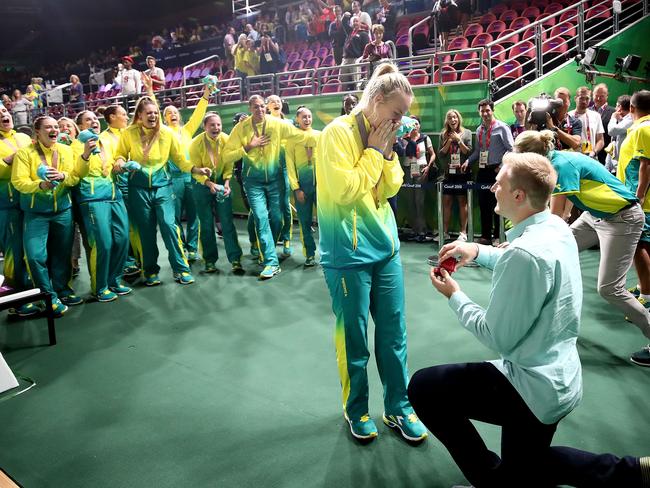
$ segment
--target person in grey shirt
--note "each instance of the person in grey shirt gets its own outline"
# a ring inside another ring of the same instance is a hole
[[[500,248],[455,242],[442,247],[439,258],[440,263],[451,257],[457,258],[461,266],[473,261],[493,271],[490,298],[485,308],[471,300],[444,268],[430,272],[432,284],[449,302],[461,325],[501,358],[493,361],[438,365],[418,371],[411,379],[408,389],[409,400],[422,422],[445,446],[465,476],[475,487],[526,488],[548,488],[563,484],[580,487],[613,487],[642,488],[650,479],[650,458],[618,457],[612,454],[596,454],[567,447],[550,447],[559,422],[578,405],[582,397],[582,370],[577,348],[582,302],[582,283],[578,247],[569,227],[547,209],[558,175],[546,157],[532,153],[506,155],[493,187],[497,202],[495,211],[512,222],[514,226],[508,233],[509,247]],[[471,419],[501,426],[500,456],[487,447]]]
[[[627,135],[627,131],[632,125],[634,121],[630,109],[630,95],[622,95],[617,100],[616,109],[609,121],[607,132],[611,138],[612,144],[607,152],[607,156],[605,165],[607,170],[614,174],[616,173],[621,146]]]
[[[478,242],[482,244],[498,244],[499,230],[499,218],[494,212],[496,201],[494,195],[489,189],[494,183],[502,161],[504,154],[513,150],[514,140],[509,126],[494,117],[494,102],[485,99],[478,102],[478,110],[483,123],[477,128],[476,133],[477,140],[472,153],[465,164],[463,169],[465,173],[468,164],[478,168],[476,175],[476,181],[479,186],[478,190],[481,226],[481,237]]]

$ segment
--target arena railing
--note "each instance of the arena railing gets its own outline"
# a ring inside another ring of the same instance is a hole
[[[490,87],[494,99],[502,98],[531,81],[555,69],[589,47],[597,44],[617,33],[623,26],[648,15],[648,0],[631,3],[623,3],[620,13],[613,8],[613,3],[609,0],[597,0],[591,5],[585,1],[574,4],[494,40],[485,47],[491,53],[497,53],[500,47],[508,46],[506,58],[500,61],[499,56],[487,55]]]

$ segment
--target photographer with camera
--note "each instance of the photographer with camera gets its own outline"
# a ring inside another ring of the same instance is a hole
[[[478,110],[483,123],[476,129],[477,143],[467,162],[462,165],[462,172],[466,171],[469,165],[479,164],[476,180],[480,187],[487,185],[487,189],[478,189],[482,237],[477,241],[483,244],[498,244],[499,230],[499,218],[494,212],[496,201],[494,195],[489,188],[494,184],[504,153],[512,151],[514,142],[509,126],[503,122],[498,120],[494,116],[494,102],[485,99],[478,102]]]
[[[554,91],[555,100],[551,109],[547,110],[548,103],[540,104],[540,108],[544,113],[538,116],[532,115],[533,120],[530,119],[533,112],[532,103],[534,99],[529,100],[529,114],[527,118],[527,129],[538,130],[542,130],[546,128],[555,134],[555,148],[558,150],[579,150],[581,139],[582,125],[581,121],[570,115],[568,111],[571,101],[570,91],[564,87],[560,87]],[[541,97],[551,101],[544,93]]]
[[[582,124],[581,139],[581,152],[586,155],[594,159],[598,159],[598,154],[604,147],[604,130],[602,121],[598,112],[588,109],[591,98],[591,90],[584,86],[577,89],[575,99],[577,108],[568,114],[580,120]]]

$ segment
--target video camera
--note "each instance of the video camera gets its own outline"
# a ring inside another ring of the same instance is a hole
[[[535,124],[538,130],[542,130],[546,128],[546,115],[549,114],[554,121],[557,122],[557,115],[563,104],[562,100],[552,98],[543,92],[537,97],[530,99],[527,106],[528,114],[526,122],[530,124]]]

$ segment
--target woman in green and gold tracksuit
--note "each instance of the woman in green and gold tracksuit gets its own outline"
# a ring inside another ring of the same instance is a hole
[[[120,105],[110,105],[105,109],[103,114],[108,127],[100,134],[100,138],[103,144],[110,149],[111,153],[115,155],[122,131],[128,126],[128,115],[125,109]],[[127,257],[124,265],[123,276],[127,277],[138,275],[141,271],[140,267],[135,258],[135,254],[133,250],[134,234],[132,223],[129,217],[129,239],[130,243]],[[114,173],[113,178],[122,195],[122,200],[128,213],[129,213],[128,202],[128,171],[120,174]]]
[[[266,113],[264,99],[257,94],[249,98],[249,106],[252,116],[237,124],[233,129],[224,150],[224,160],[229,163],[243,158],[243,166],[242,173],[245,189],[254,218],[260,251],[260,257],[264,266],[260,276],[261,280],[270,279],[281,271],[275,247],[282,225],[279,196],[278,173],[280,169],[280,149],[282,140],[289,142],[302,142],[314,137]]]
[[[312,112],[306,107],[301,107],[297,110],[296,119],[300,129],[313,134],[316,138],[313,145],[305,144],[287,143],[285,149],[287,173],[291,190],[293,191],[300,225],[304,254],[306,258],[304,265],[310,267],[316,265],[315,256],[316,247],[312,233],[313,213],[316,202],[316,179],[315,175],[316,159],[316,148],[320,131],[312,130]]]
[[[135,251],[142,263],[146,287],[160,285],[159,275],[157,238],[156,226],[159,226],[167,250],[175,281],[181,284],[189,284],[194,282],[180,239],[180,232],[175,219],[174,196],[171,179],[167,166],[170,159],[182,171],[210,175],[209,169],[195,168],[188,162],[174,133],[167,127],[161,125],[159,107],[151,97],[143,97],[138,102],[132,124],[122,132],[115,156],[115,171],[129,171],[129,214],[133,221],[136,245]]]
[[[4,253],[4,261],[3,272],[6,282],[16,290],[24,290],[32,286],[25,266],[23,246],[23,224],[24,216],[20,206],[20,195],[11,182],[12,165],[17,151],[32,144],[29,136],[15,131],[12,115],[7,108],[0,104],[0,248]],[[14,311],[20,316],[29,316],[39,312],[38,308],[32,304],[25,304]]]
[[[409,441],[422,441],[428,434],[415,414],[407,398],[406,333],[403,276],[395,218],[387,200],[398,192],[403,180],[403,173],[398,159],[392,149],[401,118],[409,109],[413,95],[409,82],[391,63],[383,63],[376,68],[364,91],[361,101],[352,114],[338,117],[322,131],[317,148],[316,178],[318,182],[317,204],[319,225],[321,261],[336,317],[335,343],[343,396],[344,414],[353,436],[358,439],[372,439],[378,435],[377,428],[368,413],[368,390],[367,363],[369,356],[367,333],[369,313],[375,322],[375,352],[378,369],[384,388],[384,424],[399,431]]]
[[[109,302],[117,299],[118,295],[125,295],[131,293],[132,289],[122,283],[121,278],[128,252],[129,240],[129,229],[128,218],[122,195],[113,178],[113,167],[114,163],[112,147],[98,136],[98,140],[90,140],[84,143],[77,139],[71,145],[75,158],[75,174],[80,180],[78,185],[72,189],[75,202],[82,216],[83,226],[88,247],[87,252],[92,294],[101,302]],[[92,111],[83,111],[77,117],[76,123],[82,131],[89,129],[99,135],[100,127],[99,121]]]
[[[182,240],[189,262],[198,260],[199,221],[198,223],[197,212],[192,194],[193,188],[192,177],[189,173],[183,172],[170,160],[168,166],[172,181],[175,197],[175,209],[176,221],[181,233]],[[196,132],[200,126],[207,109],[211,89],[206,85],[201,99],[195,108],[188,122],[183,125],[180,111],[173,105],[167,106],[163,111],[163,117],[166,124],[177,137],[184,153],[189,159],[189,147]],[[187,231],[184,233],[181,217],[185,212]]]
[[[196,167],[206,167],[210,169],[212,174],[209,178],[203,175],[194,175],[195,185],[193,193],[200,220],[200,236],[206,274],[217,271],[215,264],[218,258],[218,253],[214,221],[214,215],[218,213],[221,224],[227,257],[232,266],[232,271],[238,273],[243,271],[241,264],[242,249],[239,244],[236,229],[233,222],[233,218],[230,180],[233,174],[233,161],[226,161],[223,157],[224,148],[228,140],[228,135],[222,131],[222,122],[220,116],[215,113],[208,113],[205,117],[203,123],[204,132],[194,138],[189,148],[190,160]]]
[[[15,155],[12,167],[12,184],[20,193],[20,204],[24,214],[23,238],[25,255],[29,273],[35,286],[52,295],[52,306],[55,316],[60,316],[68,309],[67,305],[78,305],[84,301],[75,295],[70,285],[72,271],[71,258],[73,235],[72,207],[70,189],[79,182],[74,173],[74,157],[71,148],[56,142],[59,132],[56,120],[48,116],[37,117],[34,124],[36,142],[19,150]]]

